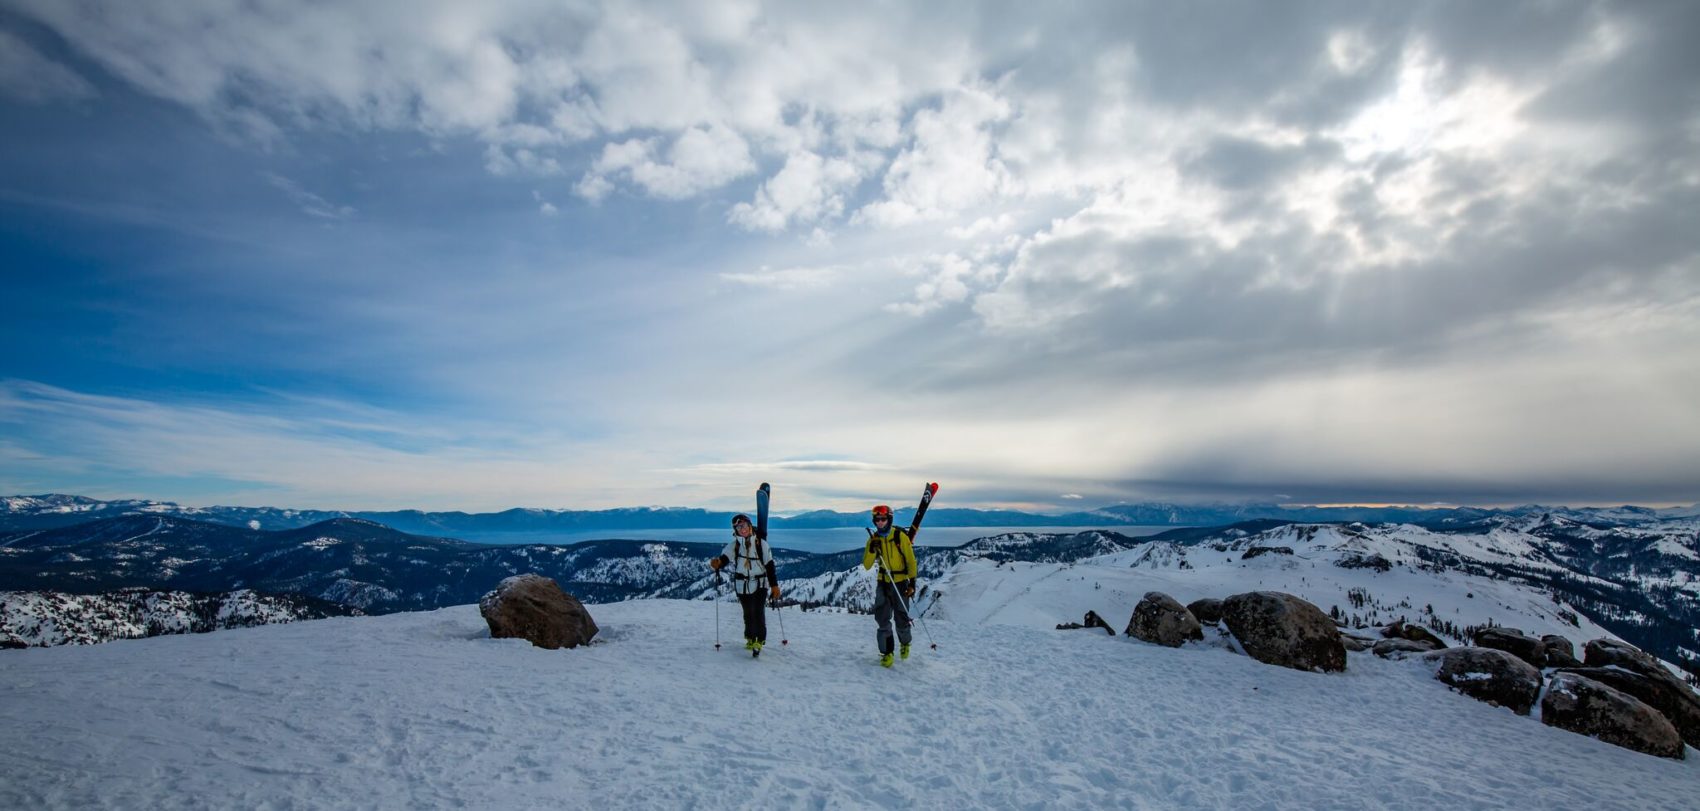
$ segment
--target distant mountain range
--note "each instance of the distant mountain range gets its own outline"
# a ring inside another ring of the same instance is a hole
[[[406,533],[494,543],[545,541],[562,535],[601,531],[719,528],[727,526],[733,513],[689,508],[640,507],[590,511],[517,508],[493,513],[398,511],[329,511],[258,507],[186,507],[170,502],[139,500],[102,501],[72,494],[0,497],[0,531],[54,529],[127,514],[170,516],[257,530],[292,530],[343,517],[371,521]],[[1496,516],[1522,517],[1549,514],[1590,525],[1609,526],[1643,525],[1671,519],[1700,516],[1700,505],[1669,510],[1630,506],[1607,508],[1571,508],[1531,505],[1504,509],[1459,508],[1286,506],[1275,504],[1192,504],[1141,503],[1113,505],[1094,510],[1055,515],[1011,511],[936,507],[927,514],[929,527],[1108,527],[1122,525],[1218,526],[1258,519],[1307,522],[1407,523],[1430,527],[1465,526]],[[772,518],[773,529],[824,529],[866,526],[866,514],[822,510]],[[906,523],[914,508],[898,508],[898,524]]]
[[[1459,514],[1429,525],[1256,519],[1213,528],[1181,528],[1143,539],[1094,528],[1070,533],[1011,532],[952,547],[919,547],[917,553],[926,606],[962,571],[1005,564],[1220,571],[1223,582],[1262,575],[1243,566],[1285,566],[1289,560],[1373,578],[1509,584],[1524,593],[1527,604],[1561,602],[1624,638],[1694,671],[1700,668],[1700,519],[1635,510],[1484,514],[1472,521]],[[342,517],[299,528],[263,531],[144,510],[69,526],[0,532],[0,593],[0,602],[16,604],[21,591],[94,594],[137,588],[213,594],[239,590],[305,596],[376,614],[473,603],[507,576],[531,571],[550,577],[588,603],[645,598],[708,598],[720,591],[705,563],[722,548],[718,543],[605,540],[568,544],[486,544],[407,533],[368,520]],[[866,611],[873,593],[858,550],[824,554],[774,550],[788,602]],[[1387,605],[1384,612],[1406,611],[1444,629],[1440,609]]]

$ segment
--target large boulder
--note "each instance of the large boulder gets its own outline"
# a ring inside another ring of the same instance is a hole
[[[1627,643],[1615,640],[1601,638],[1590,641],[1584,646],[1586,667],[1606,667],[1615,666],[1652,678],[1670,681],[1676,686],[1683,686],[1681,681],[1661,664],[1656,658]]]
[[[1399,620],[1384,628],[1382,632],[1383,636],[1389,638],[1399,638],[1428,645],[1428,650],[1439,650],[1449,647],[1446,643],[1426,628]]]
[[[1500,627],[1491,627],[1477,631],[1474,636],[1474,644],[1479,647],[1501,650],[1512,654],[1536,668],[1544,667],[1546,662],[1545,647],[1541,640],[1524,634],[1516,629]]]
[[[1177,648],[1187,640],[1203,640],[1201,624],[1191,612],[1171,596],[1160,592],[1148,592],[1133,611],[1125,633],[1145,641]]]
[[[1527,715],[1540,693],[1542,682],[1542,672],[1516,656],[1500,650],[1480,647],[1456,647],[1430,653],[1423,658],[1436,666],[1435,678],[1464,694],[1482,701],[1510,708],[1519,715]]]
[[[599,630],[588,612],[579,600],[563,591],[554,580],[537,574],[522,574],[503,579],[496,589],[484,595],[479,604],[481,613],[489,626],[492,638],[523,638],[545,649],[573,648],[589,642]]]
[[[1546,724],[1597,738],[1605,742],[1657,756],[1684,759],[1684,742],[1669,720],[1648,705],[1627,694],[1585,676],[1572,672],[1561,672],[1554,675],[1542,700],[1542,721]]]
[[[1565,636],[1554,634],[1548,634],[1541,637],[1541,641],[1550,663],[1555,654],[1559,654],[1570,659],[1575,660],[1575,649],[1573,643]]]
[[[1631,696],[1655,709],[1672,723],[1684,741],[1700,749],[1700,697],[1676,679],[1665,680],[1616,667],[1585,667],[1564,670],[1593,680]]]
[[[1214,598],[1200,598],[1187,605],[1187,609],[1202,623],[1216,624],[1222,620],[1222,600]]]
[[[1583,662],[1575,657],[1574,644],[1565,636],[1549,634],[1541,637],[1547,667],[1572,668],[1583,667]]]
[[[1327,614],[1309,602],[1290,594],[1270,591],[1259,591],[1233,595],[1222,602],[1223,619],[1229,630],[1248,654],[1262,662],[1301,670],[1342,671],[1346,668],[1345,648],[1337,628]]]

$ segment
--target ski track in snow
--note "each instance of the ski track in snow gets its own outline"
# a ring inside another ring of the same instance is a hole
[[[758,661],[736,646],[714,651],[713,607],[703,602],[641,601],[589,606],[603,630],[594,645],[570,651],[545,651],[518,640],[491,640],[475,606],[72,647],[10,651],[0,656],[0,808],[412,808],[416,807],[783,808],[1584,808],[1663,809],[1693,807],[1700,765],[1654,758],[1559,730],[1449,692],[1420,665],[1354,653],[1344,674],[1321,675],[1271,667],[1205,644],[1169,649],[1090,631],[1068,632],[928,620],[941,650],[931,652],[918,628],[916,654],[889,671],[876,666],[873,622],[864,615],[786,611],[789,648],[773,642]],[[738,639],[737,619],[722,616],[721,637]]]

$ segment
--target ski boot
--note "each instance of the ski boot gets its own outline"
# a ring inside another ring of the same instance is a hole
[[[893,667],[894,659],[892,653],[885,653],[881,655],[880,664],[882,667],[889,668]]]
[[[755,640],[751,638],[746,638],[744,644],[744,648],[747,650],[754,650],[755,646]]]
[[[899,658],[903,660],[908,660],[910,653],[910,644],[903,644],[900,649],[899,654]]]
[[[752,641],[750,648],[752,652],[752,658],[759,658],[761,652],[764,644],[762,641]]]

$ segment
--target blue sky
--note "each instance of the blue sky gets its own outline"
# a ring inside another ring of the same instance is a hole
[[[142,11],[121,2],[0,1],[0,486],[0,491],[357,509],[742,505],[755,481],[774,481],[787,511],[900,500],[926,480],[942,480],[954,505],[1061,509],[1126,500],[1286,500],[1311,503],[1695,502],[1700,493],[1700,144],[1700,9],[1689,3],[1116,4],[1034,8],[950,3],[829,9],[794,3],[244,3],[188,0]]]

